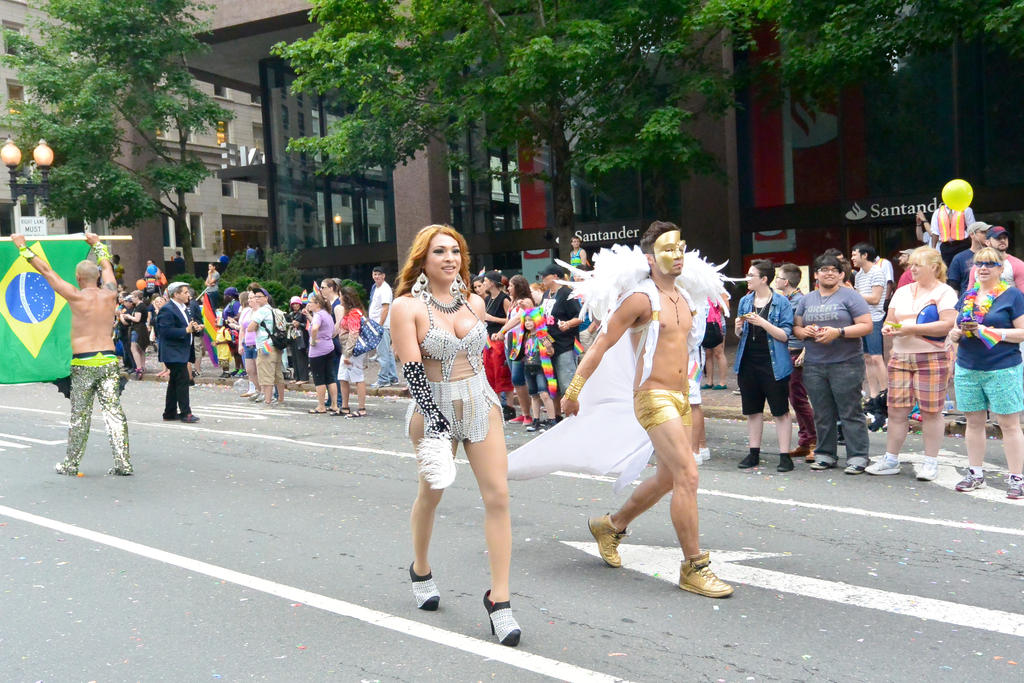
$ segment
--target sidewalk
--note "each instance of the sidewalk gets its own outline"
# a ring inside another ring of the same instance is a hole
[[[741,400],[739,395],[733,393],[737,388],[735,375],[732,371],[735,348],[726,347],[727,371],[724,383],[721,378],[716,377],[716,382],[726,384],[727,390],[703,390],[701,394],[705,417],[719,419],[745,420],[741,407]],[[369,387],[376,381],[379,365],[374,361],[367,361],[365,372],[368,396],[408,397],[408,392],[403,381],[400,385],[376,389]],[[231,386],[238,378],[219,378],[220,370],[210,366],[208,360],[204,359],[202,375],[195,380],[197,384],[223,386]],[[955,411],[950,411],[946,416],[945,432],[946,436],[963,436],[966,425],[956,420],[963,414]],[[154,377],[159,367],[154,354],[147,354],[147,372],[143,380],[156,381],[165,381],[165,379]],[[287,382],[288,391],[314,392],[315,388],[311,383]],[[1001,432],[997,425],[989,424],[986,435],[995,438],[1001,438]],[[911,420],[910,425],[912,433],[920,433],[920,423]],[[765,412],[765,421],[772,421],[771,415]]]

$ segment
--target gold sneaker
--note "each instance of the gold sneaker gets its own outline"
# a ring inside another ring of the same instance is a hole
[[[679,588],[707,597],[720,598],[730,596],[733,592],[733,587],[719,579],[710,569],[709,553],[705,551],[695,559],[682,561],[680,570]]]
[[[618,568],[622,566],[621,558],[618,552],[618,547],[621,540],[626,534],[625,530],[619,532],[611,522],[610,515],[607,514],[601,517],[590,519],[588,523],[589,528],[597,543],[601,558],[611,567]]]

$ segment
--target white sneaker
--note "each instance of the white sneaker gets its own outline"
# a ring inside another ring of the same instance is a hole
[[[895,475],[900,473],[901,467],[898,461],[895,465],[891,465],[885,456],[870,464],[865,470],[868,474],[875,475]]]
[[[693,454],[693,457],[695,461],[696,465],[700,466],[704,461],[702,456],[699,452]]]
[[[923,462],[915,467],[915,472],[917,480],[922,481],[932,481],[937,478],[938,470],[938,464],[936,460]]]
[[[709,448],[705,447],[698,450],[701,458],[701,462],[705,463],[710,461],[711,455]]]
[[[264,394],[258,393],[250,397],[250,400],[254,402],[260,402],[265,400]]]

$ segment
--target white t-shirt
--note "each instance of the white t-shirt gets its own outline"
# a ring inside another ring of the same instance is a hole
[[[869,271],[858,270],[855,276],[855,287],[860,294],[866,299],[872,295],[873,287],[877,286],[881,287],[881,297],[877,304],[868,303],[872,321],[875,322],[883,319],[885,315],[884,304],[884,299],[886,283],[886,277],[883,270],[875,263]]]
[[[388,304],[389,308],[387,317],[383,323],[385,327],[390,327],[390,305],[393,301],[393,291],[388,283],[385,282],[375,287],[373,295],[370,302],[368,313],[368,317],[377,322],[380,322],[380,318],[383,311],[383,306]]]
[[[894,270],[891,262],[887,259],[880,257],[876,263],[876,267],[881,267],[887,282],[893,282],[895,285]]]
[[[920,289],[919,284],[915,282],[896,290],[893,296],[889,308],[897,322],[915,324],[918,315],[928,304],[935,304],[939,313],[949,310],[955,310],[958,299],[957,293],[947,284],[938,281],[930,290]],[[924,353],[942,351],[945,346],[944,342],[931,341],[916,335],[893,336],[893,352],[902,353]]]

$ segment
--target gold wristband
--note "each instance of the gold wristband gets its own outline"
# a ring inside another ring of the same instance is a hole
[[[563,397],[572,400],[578,400],[579,395],[587,379],[578,374],[575,374],[568,387],[563,394]]]

